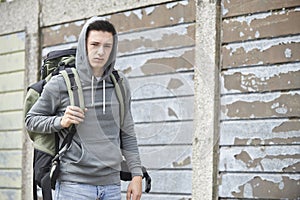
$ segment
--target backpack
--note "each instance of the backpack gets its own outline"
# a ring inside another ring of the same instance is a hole
[[[59,146],[59,138],[57,133],[53,134],[46,134],[27,131],[28,134],[33,143],[34,148],[33,169],[33,192],[34,200],[37,200],[37,185],[42,189],[43,200],[52,200],[52,194],[51,190],[55,188],[55,183],[59,173],[60,158],[70,145],[73,137],[76,132],[76,128],[73,124],[69,129],[69,132],[63,141],[61,146]],[[43,62],[41,69],[41,80],[33,84],[28,87],[24,105],[24,114],[25,116],[30,109],[39,98],[45,85],[55,75],[62,74],[67,86],[71,105],[75,105],[84,109],[84,102],[80,79],[75,68],[76,49],[67,49],[63,50],[53,51],[47,54],[47,55]],[[124,87],[124,84],[117,71],[114,69],[110,77],[115,87],[115,89],[120,106],[120,123],[123,123],[125,114],[124,101],[126,94]],[[121,164],[120,178],[124,181],[130,181],[132,177],[124,160]],[[151,179],[145,167],[142,165],[143,177],[145,180],[145,192],[150,192],[151,188]]]

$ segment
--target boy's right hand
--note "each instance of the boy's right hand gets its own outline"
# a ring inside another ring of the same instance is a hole
[[[88,110],[87,109],[83,110],[79,107],[75,106],[68,106],[61,120],[61,125],[63,128],[67,128],[72,124],[77,124],[82,123],[85,117],[84,113]]]

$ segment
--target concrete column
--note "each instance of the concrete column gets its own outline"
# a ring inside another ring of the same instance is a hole
[[[195,94],[195,103],[194,126],[193,149],[193,156],[192,161],[193,167],[192,200],[207,200],[216,198],[215,191],[217,170],[215,170],[217,159],[215,151],[217,148],[218,129],[217,127],[219,122],[218,115],[219,96],[218,87],[219,80],[218,79],[219,73],[218,66],[219,58],[218,53],[219,35],[216,27],[219,15],[218,12],[217,0],[196,0],[196,35],[195,68],[195,78],[194,82]]]

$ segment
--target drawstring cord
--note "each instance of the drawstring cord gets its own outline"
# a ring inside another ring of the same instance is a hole
[[[105,79],[103,79],[103,114],[105,114],[105,105],[106,101],[105,96]]]

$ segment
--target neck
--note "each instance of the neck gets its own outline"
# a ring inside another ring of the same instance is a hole
[[[102,76],[104,72],[105,71],[101,69],[99,70],[93,70],[93,75],[96,77],[102,77]]]

